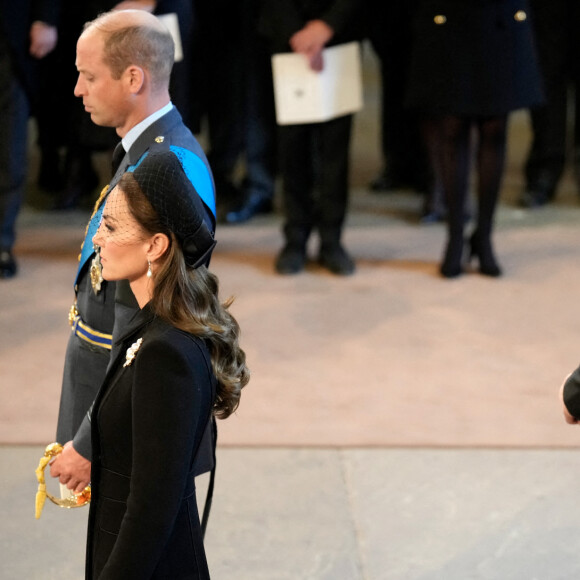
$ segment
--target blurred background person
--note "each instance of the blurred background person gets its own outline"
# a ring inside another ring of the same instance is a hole
[[[531,110],[533,140],[525,168],[526,184],[519,201],[523,207],[539,207],[553,200],[568,158],[572,164],[577,185],[580,194],[580,3],[574,0],[530,0],[541,71],[545,85],[546,102],[544,106]]]
[[[261,0],[197,0],[200,25],[200,42],[198,54],[203,60],[204,101],[209,142],[208,156],[214,175],[219,203],[219,221],[232,224],[243,223],[256,215],[272,213],[275,188],[276,164],[276,127],[270,55],[266,41],[257,28]]]
[[[366,33],[379,60],[380,92],[381,97],[380,120],[380,142],[383,166],[380,172],[370,183],[370,190],[377,192],[385,192],[409,188],[426,196],[421,215],[422,221],[436,221],[442,217],[441,213],[432,195],[433,179],[422,134],[420,114],[406,107],[405,98],[413,40],[413,17],[419,0],[397,0],[387,3],[381,0],[366,0],[365,15]]]
[[[59,3],[55,0],[24,0],[20,2],[0,0],[0,125],[1,129],[0,148],[0,279],[11,278],[17,273],[17,265],[12,252],[16,236],[15,226],[23,199],[27,169],[27,143],[29,114],[44,97],[38,90],[38,62],[53,50],[57,42],[57,24]]]
[[[276,271],[281,274],[296,274],[305,268],[307,257],[307,243],[313,230],[317,230],[320,239],[317,263],[334,274],[351,275],[355,269],[354,262],[341,243],[342,232],[347,210],[349,186],[349,150],[353,115],[349,114],[325,122],[278,126],[278,147],[280,167],[283,182],[284,246],[275,261]],[[295,52],[307,58],[311,70],[320,71],[324,66],[322,51],[324,47],[360,39],[362,35],[362,6],[355,0],[262,0],[261,28],[268,37],[272,53]]]
[[[439,173],[448,208],[447,227],[447,242],[440,270],[445,278],[456,278],[463,270],[465,206],[468,193],[471,158],[472,133],[476,140],[477,191],[478,197],[476,225],[469,239],[469,258],[477,257],[481,274],[496,277],[502,273],[492,246],[492,229],[505,163],[507,120],[510,111],[541,105],[543,97],[527,0],[480,0],[473,2],[458,0],[422,0],[416,14],[414,36],[415,40],[408,87],[408,104],[425,115],[432,132],[435,170]]]

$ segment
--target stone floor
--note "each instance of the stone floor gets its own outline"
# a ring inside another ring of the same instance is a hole
[[[248,448],[220,448],[218,455],[219,468],[213,509],[205,543],[213,580],[571,580],[580,576],[580,535],[576,510],[580,469],[579,450],[351,448],[333,449],[252,447]],[[34,519],[35,482],[32,471],[40,456],[38,447],[0,446],[0,543],[3,555],[0,576],[1,580],[79,580],[83,577],[84,543],[87,509],[61,510],[48,502],[39,521]],[[202,500],[205,487],[203,481],[199,487]]]
[[[472,272],[455,281],[442,280],[436,272],[446,234],[443,225],[418,226],[419,196],[404,190],[386,195],[370,194],[365,187],[378,169],[376,77],[366,67],[365,108],[357,117],[353,147],[352,206],[344,238],[359,267],[354,277],[342,280],[323,272],[313,264],[300,277],[279,277],[273,273],[273,260],[280,243],[280,215],[262,217],[240,227],[220,227],[213,267],[221,278],[223,296],[236,295],[233,311],[239,320],[253,376],[236,415],[220,425],[219,470],[206,544],[214,580],[567,580],[580,577],[580,528],[575,510],[580,472],[579,430],[563,424],[556,395],[561,379],[580,362],[580,313],[576,289],[580,287],[580,203],[572,175],[566,175],[554,204],[539,211],[520,210],[514,203],[522,186],[522,163],[529,144],[529,126],[525,112],[513,115],[508,161],[497,222],[496,247],[506,276],[495,281]],[[53,440],[75,262],[88,211],[48,212],[50,199],[32,186],[19,225],[19,277],[0,283],[0,543],[3,553],[0,580],[80,580],[83,570],[86,509],[67,511],[48,504],[40,521],[34,520],[35,468],[45,445]],[[32,150],[30,178],[33,185],[35,160]]]

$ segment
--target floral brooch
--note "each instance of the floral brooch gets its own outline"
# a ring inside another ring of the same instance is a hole
[[[142,338],[139,338],[132,346],[127,349],[126,356],[126,360],[123,366],[124,367],[130,366],[134,359],[136,354],[140,347],[142,343]]]

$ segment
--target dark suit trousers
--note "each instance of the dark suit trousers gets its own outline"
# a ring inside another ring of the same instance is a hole
[[[570,111],[575,109],[575,126],[573,144],[575,155],[580,154],[580,106],[580,5],[574,0],[552,0],[548,2],[537,0],[531,3],[538,51],[546,95],[546,105],[531,111],[533,134],[532,146],[526,166],[526,175],[529,186],[534,187],[542,177],[548,175],[552,185],[556,184],[562,173],[565,165]],[[568,103],[569,90],[572,85],[575,90],[575,101],[571,108]]]
[[[0,46],[0,125],[2,132],[2,136],[0,140],[0,249],[11,249],[15,240],[15,224],[23,199],[26,176],[27,154],[27,125],[29,114],[29,104],[27,96],[21,84],[13,74],[9,58],[6,52]]]
[[[416,111],[405,108],[405,100],[408,72],[411,59],[413,10],[415,2],[398,0],[387,7],[380,1],[368,2],[371,7],[369,17],[369,36],[374,50],[380,62],[381,98],[381,147],[385,167],[392,173],[394,178],[406,182],[426,184],[429,173],[425,147],[421,136],[419,117]]]
[[[281,126],[279,130],[279,158],[283,181],[283,204],[285,216],[284,233],[288,242],[293,243],[304,244],[313,228],[318,229],[322,244],[332,244],[339,241],[347,207],[349,178],[349,149],[352,121],[352,114],[321,123]]]

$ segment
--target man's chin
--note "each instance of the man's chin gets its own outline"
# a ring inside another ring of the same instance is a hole
[[[100,117],[97,113],[88,111],[90,112],[89,113],[91,120],[95,125],[105,127],[111,127],[112,125],[107,120],[102,117]]]

